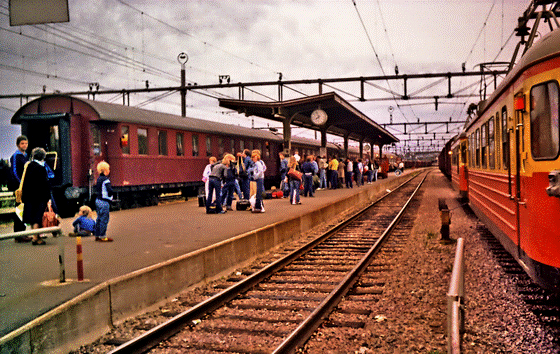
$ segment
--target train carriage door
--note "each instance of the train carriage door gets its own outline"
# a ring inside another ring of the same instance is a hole
[[[45,161],[54,175],[51,179],[51,185],[54,187],[62,186],[71,183],[70,138],[70,123],[68,114],[40,114],[36,115],[24,115],[21,117],[22,125],[22,133],[28,137],[29,141],[29,151],[36,147],[40,147],[45,149],[47,153]]]
[[[526,110],[525,94],[519,93],[514,96],[514,102],[515,114],[513,131],[514,135],[515,153],[515,169],[513,198],[515,202],[516,226],[518,253],[519,259],[522,259],[523,255],[521,251],[523,248],[522,242],[527,242],[520,237],[524,234],[521,229],[523,225],[520,213],[524,210],[525,200],[524,196],[522,194],[522,183],[521,178],[525,168],[524,145],[524,114]]]
[[[108,162],[111,166],[110,155],[111,157],[110,145],[109,141],[111,136],[115,132],[116,126],[114,123],[106,124],[95,122],[90,122],[90,129],[92,140],[91,139],[90,158],[90,164],[88,176],[89,195],[90,199],[93,192],[93,187],[97,174],[96,167],[99,162],[104,161]]]

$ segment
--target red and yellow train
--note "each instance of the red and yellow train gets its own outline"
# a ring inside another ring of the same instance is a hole
[[[453,185],[468,199],[473,210],[525,270],[533,280],[545,288],[560,291],[560,107],[560,28],[544,37],[530,48],[491,96],[479,104],[477,115],[465,128],[464,132],[450,141],[440,156],[440,168],[452,178]]]

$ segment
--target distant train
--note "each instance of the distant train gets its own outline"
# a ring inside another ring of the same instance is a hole
[[[476,117],[465,128],[464,132],[450,140],[440,155],[439,164],[442,171],[451,178],[453,184],[469,202],[474,211],[532,278],[543,287],[560,292],[560,104],[560,30],[556,29],[544,37],[529,49],[488,100],[481,102]]]
[[[202,184],[201,177],[210,156],[220,157],[229,152],[241,152],[245,149],[259,149],[267,166],[266,185],[277,185],[278,153],[283,151],[283,137],[268,130],[254,129],[173,115],[120,105],[61,95],[45,95],[22,106],[13,116],[11,124],[20,124],[22,132],[29,138],[29,151],[35,147],[44,147],[47,152],[47,162],[56,173],[53,181],[54,197],[62,214],[72,215],[79,205],[88,203],[97,177],[95,167],[99,161],[106,160],[111,166],[111,183],[117,194],[117,208],[127,208],[140,205],[153,205],[158,203],[160,193],[180,191],[184,196],[194,195]],[[302,156],[320,153],[320,141],[293,136],[291,144],[292,155],[296,150]],[[344,156],[343,151],[338,145],[327,143],[327,155]],[[359,150],[352,146],[347,154],[357,158]]]

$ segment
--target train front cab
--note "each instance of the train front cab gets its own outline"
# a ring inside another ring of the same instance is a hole
[[[558,180],[548,177],[560,174],[560,103],[560,91],[558,81],[550,79],[550,73],[543,73],[532,78],[526,82],[527,91],[519,92],[515,97],[515,120],[516,128],[512,138],[515,145],[512,155],[515,159],[515,168],[513,172],[516,177],[514,198],[517,203],[518,223],[518,242],[521,259],[529,264],[533,278],[543,285],[560,293],[560,193],[551,192],[558,186]],[[556,69],[554,76],[559,77],[560,69]],[[560,60],[556,61],[557,68],[560,67]],[[529,109],[524,108],[527,103]]]
[[[511,94],[496,106],[489,109],[480,121],[468,130],[468,194],[471,207],[532,278],[543,287],[560,293],[560,135],[559,131],[560,99],[558,82],[538,75],[527,80]]]

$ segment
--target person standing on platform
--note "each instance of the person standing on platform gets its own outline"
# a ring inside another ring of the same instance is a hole
[[[256,195],[255,208],[251,211],[254,213],[264,213],[265,211],[263,203],[264,183],[264,174],[266,170],[266,166],[264,162],[261,158],[260,154],[258,150],[254,150],[251,156],[253,163],[253,171],[252,178],[256,183]]]
[[[338,185],[338,173],[339,163],[335,156],[332,156],[331,160],[329,161],[328,168],[330,172],[331,182],[331,189],[336,189]]]
[[[320,184],[319,173],[319,166],[314,155],[310,155],[312,165],[313,169],[313,176],[312,181],[313,179],[312,188],[313,193],[315,192],[316,188],[318,188]]]
[[[361,158],[360,158],[355,162],[354,163],[354,172],[355,180],[357,187],[361,187],[359,186],[363,185],[363,164]]]
[[[285,182],[286,176],[288,169],[288,160],[282,152],[279,152],[280,166],[279,170],[280,176],[280,182],[279,189],[284,193],[286,193],[286,189],[287,191],[288,189]]]
[[[305,162],[302,164],[301,169],[303,174],[304,192],[303,191],[304,197],[310,196],[308,197],[313,197],[313,181],[314,169],[312,163],[312,156],[308,156]]]
[[[353,170],[353,161],[349,158],[346,159],[345,176],[345,183],[347,188],[353,188],[352,182]]]
[[[205,184],[205,194],[206,198],[214,199],[214,196],[210,197],[208,193],[208,189],[209,181],[208,177],[209,177],[212,167],[216,162],[217,164],[217,158],[213,156],[209,158],[209,163],[205,168],[202,175],[202,180]]]
[[[226,174],[224,182],[224,186],[222,192],[223,197],[221,201],[222,205],[225,205],[227,211],[233,211],[232,204],[233,199],[233,195],[235,188],[235,183],[237,179],[238,174],[237,173],[237,167],[235,161],[235,157],[230,154],[225,154],[224,159],[227,157],[229,161],[229,165],[226,170]]]
[[[95,231],[95,241],[104,242],[113,242],[112,238],[106,236],[106,233],[110,216],[110,205],[113,199],[113,192],[109,178],[110,170],[110,166],[106,161],[101,161],[97,166],[97,171],[99,174],[95,188],[97,195],[95,203],[96,207],[97,215]]]
[[[10,178],[8,187],[10,191],[14,191],[19,188],[25,165],[29,159],[26,151],[28,147],[28,140],[26,136],[22,135],[16,139],[17,149],[10,158]],[[14,212],[13,227],[13,231],[15,232],[26,231],[26,226]],[[29,242],[33,239],[27,236],[23,236],[15,238],[15,242],[19,243],[24,242]],[[16,203],[16,207],[20,204]]]
[[[320,182],[318,190],[326,189],[327,188],[327,184],[326,173],[328,166],[326,161],[324,157],[318,156],[317,161],[319,169],[319,178]]]
[[[222,181],[225,181],[227,174],[227,170],[229,167],[231,159],[234,159],[233,155],[229,154],[226,154],[223,159],[212,166],[211,172],[209,176],[209,192],[211,196],[215,192],[216,198],[214,203],[207,197],[206,204],[206,213],[210,214],[212,213],[211,206],[215,203],[216,213],[222,214],[226,212],[222,209],[221,190]]]
[[[344,181],[346,164],[343,158],[341,158],[339,163],[338,166],[337,176],[338,180],[338,188],[343,188],[344,186]]]
[[[250,181],[249,172],[253,164],[251,157],[251,152],[246,148],[240,158],[244,173],[240,171],[240,180],[241,190],[243,194],[243,199],[250,200]]]
[[[290,199],[290,203],[293,205],[301,204],[300,199],[300,186],[302,182],[301,180],[289,175],[287,176],[290,189],[290,194],[289,192]],[[288,170],[293,169],[299,171],[300,169],[296,159],[293,155],[289,159]]]
[[[27,166],[25,173],[22,189],[22,201],[25,206],[23,212],[23,223],[32,225],[32,229],[39,229],[42,225],[43,215],[46,209],[51,196],[50,184],[48,180],[45,164],[46,151],[41,148],[34,148],[31,154],[32,160]],[[32,245],[44,245],[46,242],[39,238],[39,233],[33,236]]]
[[[379,164],[377,160],[378,159],[374,159],[372,163],[373,171],[373,182],[376,182],[378,178]]]
[[[300,155],[299,156],[297,149],[294,154],[294,156],[296,160],[297,163],[298,161],[298,165],[301,158]]]

